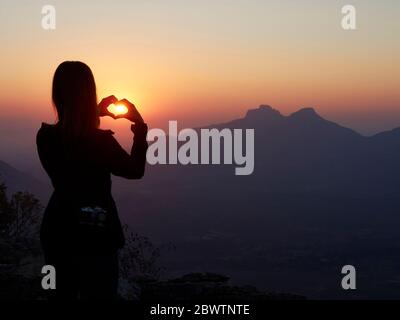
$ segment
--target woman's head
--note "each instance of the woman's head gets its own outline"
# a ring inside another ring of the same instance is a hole
[[[59,124],[65,134],[71,137],[78,137],[86,134],[99,126],[99,117],[97,109],[97,103],[96,86],[92,72],[86,64],[78,61],[65,61],[59,65],[55,72],[53,79],[52,92],[52,99],[57,112]]]

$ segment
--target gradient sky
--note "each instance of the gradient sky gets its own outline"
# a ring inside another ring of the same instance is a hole
[[[150,125],[164,127],[167,120],[179,120],[182,126],[195,126],[228,120],[242,116],[247,109],[263,104],[270,104],[286,115],[304,106],[313,107],[323,116],[368,134],[400,125],[400,1],[396,0],[319,0],[209,0],[195,1],[160,0],[54,1],[2,0],[0,6],[0,41],[1,45],[0,76],[0,105],[2,133],[1,143],[22,138],[28,132],[21,129],[34,130],[40,121],[54,121],[50,98],[52,76],[58,64],[65,60],[82,60],[93,69],[97,84],[99,98],[111,94],[132,100]],[[341,27],[341,6],[350,3],[357,7],[357,31],[344,31]],[[41,7],[46,4],[53,4],[57,11],[57,27],[55,31],[46,31],[41,28]]]

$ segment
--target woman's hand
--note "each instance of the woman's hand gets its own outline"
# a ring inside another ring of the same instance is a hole
[[[122,114],[115,116],[116,119],[123,118],[125,118],[135,123],[144,123],[144,121],[138,110],[136,109],[135,105],[130,102],[126,99],[123,99],[117,102],[121,103],[127,107],[128,111],[124,114]]]
[[[107,116],[109,116],[115,119],[117,117],[109,111],[108,112],[108,107],[112,104],[114,104],[119,101],[118,100],[114,95],[111,95],[101,100],[101,101],[98,106],[99,114],[100,117]]]

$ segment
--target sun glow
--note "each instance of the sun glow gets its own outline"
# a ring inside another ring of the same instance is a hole
[[[126,106],[122,104],[117,104],[115,105],[113,104],[108,107],[108,111],[109,111],[115,115],[120,115],[124,114],[128,112],[128,110]]]

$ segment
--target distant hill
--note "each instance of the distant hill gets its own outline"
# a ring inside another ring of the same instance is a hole
[[[8,164],[0,160],[0,182],[4,182],[6,185],[9,193],[13,193],[19,191],[27,191],[34,194],[38,197],[43,201],[45,201],[48,199],[50,190],[48,185],[42,182],[30,175],[26,173],[20,171]]]
[[[400,128],[370,137],[363,136],[354,131],[322,118],[313,108],[304,108],[288,116],[284,116],[270,106],[262,105],[258,108],[247,111],[246,117],[225,123],[212,125],[206,128],[255,129],[255,170],[252,176],[239,178],[233,174],[233,169],[225,165],[209,166],[148,166],[144,181],[139,183],[146,189],[148,184],[151,190],[165,189],[164,183],[178,186],[193,183],[195,178],[197,186],[205,188],[202,183],[209,184],[211,179],[220,178],[207,188],[212,188],[227,184],[231,186],[239,181],[248,185],[249,189],[267,189],[272,192],[297,192],[302,193],[311,191],[315,194],[331,192],[345,194],[350,192],[354,195],[371,193],[384,195],[396,193],[400,187],[400,168],[398,164],[400,159]],[[132,182],[126,182],[127,192],[131,191]]]

